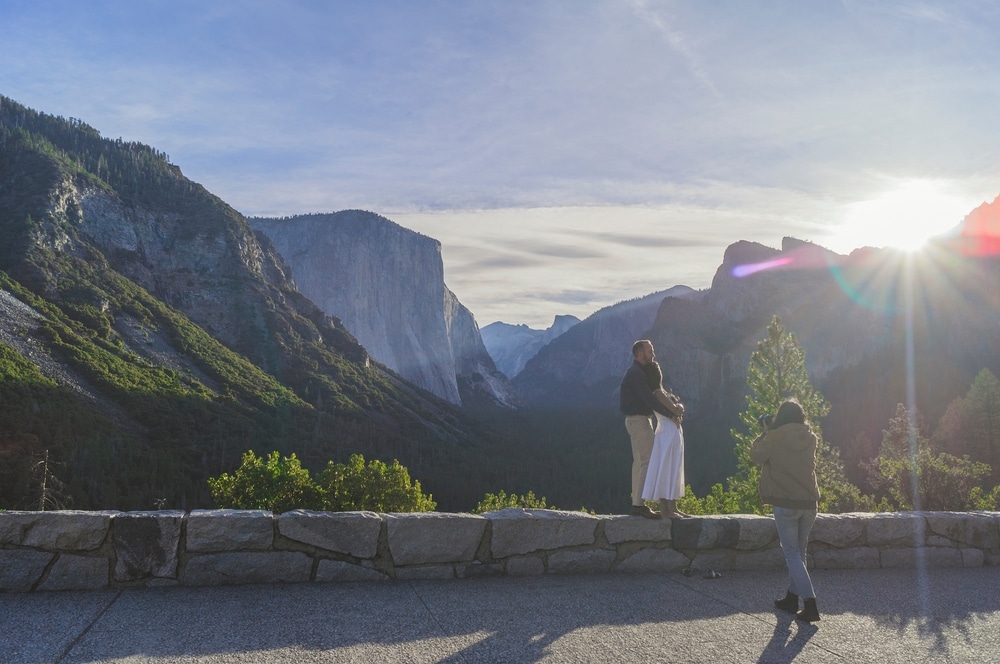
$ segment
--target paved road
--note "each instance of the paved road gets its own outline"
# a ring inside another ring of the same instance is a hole
[[[818,571],[813,574],[823,620],[810,626],[770,609],[771,600],[783,590],[784,574],[769,572],[729,572],[713,580],[679,574],[567,576],[440,581],[149,589],[0,595],[0,661],[4,663],[151,662],[621,662],[991,662],[1000,659],[1000,568],[969,569]]]

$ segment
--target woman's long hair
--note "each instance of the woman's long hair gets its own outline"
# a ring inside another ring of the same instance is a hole
[[[806,420],[804,412],[801,406],[797,400],[793,398],[784,401],[779,407],[769,428],[774,429],[786,424],[794,423],[805,424]]]

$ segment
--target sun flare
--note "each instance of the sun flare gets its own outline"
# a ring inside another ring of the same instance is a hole
[[[955,227],[976,205],[967,198],[953,193],[943,181],[923,179],[897,181],[874,197],[849,204],[845,207],[842,225],[831,233],[828,247],[836,251],[847,253],[861,246],[890,247],[908,251],[917,251],[930,239]]]

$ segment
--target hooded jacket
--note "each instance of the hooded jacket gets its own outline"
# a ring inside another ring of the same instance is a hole
[[[755,440],[750,449],[750,459],[761,467],[759,493],[763,503],[790,509],[816,509],[820,495],[815,472],[816,436],[806,424],[790,423],[767,431]]]

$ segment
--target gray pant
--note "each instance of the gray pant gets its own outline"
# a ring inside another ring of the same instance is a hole
[[[817,516],[817,510],[790,509],[774,506],[773,513],[780,544],[784,555],[789,576],[788,590],[804,598],[814,598],[815,594],[807,566],[807,546],[810,532]]]

